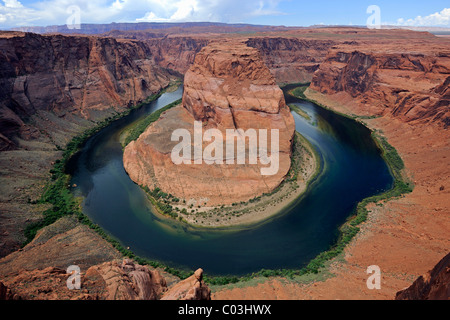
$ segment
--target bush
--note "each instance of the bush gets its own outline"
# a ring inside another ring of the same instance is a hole
[[[137,140],[139,137],[146,129],[149,125],[159,119],[162,113],[180,104],[181,103],[181,99],[178,100],[154,112],[142,120],[129,131],[129,133],[124,142],[124,146],[128,145],[131,141]]]

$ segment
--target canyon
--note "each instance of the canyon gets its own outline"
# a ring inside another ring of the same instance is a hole
[[[167,72],[154,64],[148,47],[141,43],[137,42],[107,38],[64,36],[59,35],[44,36],[28,33],[4,32],[1,36],[1,81],[2,91],[0,96],[1,128],[0,137],[2,142],[0,150],[13,149],[18,144],[11,140],[14,136],[25,140],[36,139],[45,134],[58,145],[64,146],[67,142],[57,133],[64,130],[63,126],[83,120],[97,121],[137,104],[168,85],[170,76]]]
[[[69,264],[78,263],[85,269],[120,259],[120,253],[93,231],[73,220],[65,219],[45,228],[34,241],[21,249],[24,226],[40,219],[45,206],[31,203],[42,193],[53,162],[62,156],[60,149],[74,136],[93,126],[99,121],[126,110],[167,86],[175,78],[188,72],[199,52],[214,39],[224,43],[236,40],[259,51],[273,78],[269,85],[298,82],[312,82],[305,94],[308,98],[341,113],[351,116],[385,137],[398,151],[405,163],[404,175],[412,181],[415,187],[412,193],[378,206],[370,206],[368,219],[340,259],[333,260],[328,272],[334,275],[326,280],[304,284],[273,278],[256,285],[240,288],[218,288],[210,295],[214,299],[394,299],[398,291],[409,286],[419,276],[432,269],[448,252],[450,230],[449,211],[449,111],[450,41],[427,33],[402,30],[369,30],[357,28],[312,28],[269,31],[255,31],[249,35],[217,33],[213,34],[167,32],[163,29],[156,32],[129,31],[111,32],[103,36],[61,35],[41,35],[19,32],[2,32],[0,36],[0,141],[1,189],[0,208],[0,275],[14,291],[21,281],[11,279],[23,273],[23,283],[33,283],[27,272],[37,272],[48,267],[47,261],[54,261],[52,267],[65,268]],[[172,109],[182,117],[194,117],[219,122],[214,114],[202,114],[192,98],[201,86],[194,83],[184,100],[191,107]],[[383,277],[381,290],[371,291],[365,287],[367,265],[380,264]],[[185,75],[185,83],[193,79],[194,71]]]

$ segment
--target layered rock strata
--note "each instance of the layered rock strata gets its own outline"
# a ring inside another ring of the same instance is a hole
[[[50,136],[64,119],[70,124],[78,121],[76,117],[88,120],[99,120],[138,103],[169,84],[169,74],[155,64],[149,47],[141,42],[94,37],[53,35],[43,36],[29,33],[1,32],[0,40],[0,151],[18,146],[15,140],[17,136],[22,139],[36,139],[47,131]]]
[[[311,85],[312,89],[328,95],[340,95],[337,99],[358,105],[359,110],[358,114],[377,115],[381,116],[389,113],[404,122],[440,123],[446,129],[450,124],[450,53],[446,47],[441,48],[437,47],[435,51],[410,52],[406,53],[370,47],[365,49],[357,48],[350,50],[332,50],[325,61],[315,74]]]
[[[293,136],[295,128],[294,120],[284,100],[283,92],[276,84],[274,78],[263,62],[257,50],[247,46],[241,42],[213,42],[198,53],[193,64],[185,76],[183,104],[166,112],[141,135],[139,139],[129,144],[124,151],[124,165],[131,178],[140,185],[147,186],[151,189],[158,188],[194,205],[211,206],[245,201],[273,190],[282,182],[289,170]],[[194,151],[188,163],[175,164],[171,158],[173,149],[179,144],[179,140],[171,141],[172,133],[178,129],[185,129],[193,139],[189,142],[189,150],[195,150],[194,138],[198,132],[194,132],[194,122],[200,125],[201,135],[213,128],[221,137],[214,136],[208,141],[203,140],[200,145],[204,151],[202,160]],[[256,132],[260,150],[267,146],[268,156],[271,152],[273,131],[279,133],[279,149],[278,170],[271,175],[262,175],[263,169],[272,165],[263,164],[259,153],[255,164],[250,162],[249,139],[244,136],[251,131]],[[245,142],[245,164],[237,164],[237,151],[230,157],[226,150],[234,142],[226,141],[227,129],[242,130],[237,136],[237,141]],[[223,163],[206,164],[208,157],[218,155],[213,152],[207,155],[206,150],[214,140],[223,152]],[[262,135],[260,130],[267,130],[267,144],[261,144]],[[227,164],[230,158],[234,164]],[[194,164],[200,160],[201,164]]]

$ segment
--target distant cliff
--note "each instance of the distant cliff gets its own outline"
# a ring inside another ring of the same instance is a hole
[[[266,64],[269,68],[276,79],[278,83],[287,83],[310,82],[314,73],[325,59],[330,49],[337,42],[330,40],[300,39],[296,38],[271,37],[254,37],[246,41],[247,45],[258,49],[261,53]]]
[[[184,75],[190,66],[194,61],[195,55],[204,47],[209,43],[209,39],[201,37],[178,36],[176,37],[168,37],[146,40],[145,42],[151,50],[155,63],[161,67],[176,71],[182,75]]]
[[[243,38],[248,46],[258,49],[265,63],[278,83],[287,83],[310,82],[314,73],[325,59],[329,50],[337,42],[330,40],[324,40],[304,39],[277,37],[251,37],[246,40]],[[187,71],[189,67],[194,61],[195,55],[205,46],[209,43],[210,38],[201,35],[185,36],[170,36],[159,38],[145,39],[155,34],[143,33],[110,33],[109,35],[120,37],[130,37],[130,34],[146,42],[151,49],[156,63],[162,67],[171,69],[183,74]],[[221,37],[216,34],[216,38]]]

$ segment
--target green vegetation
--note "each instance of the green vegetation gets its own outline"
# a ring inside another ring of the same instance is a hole
[[[289,106],[290,110],[295,112],[308,121],[312,120],[311,119],[311,117],[303,110],[297,106],[292,104],[290,105]]]
[[[54,166],[50,171],[51,175],[50,181],[45,188],[43,194],[38,202],[41,204],[50,204],[52,207],[43,212],[43,219],[37,222],[28,225],[25,230],[26,240],[23,245],[27,244],[33,240],[38,230],[53,223],[63,216],[75,213],[79,210],[79,203],[73,196],[70,190],[70,175],[65,173],[67,164],[70,158],[76,154],[81,149],[88,138],[99,131],[104,128],[112,122],[123,116],[123,114],[117,114],[102,121],[92,128],[88,129],[81,134],[73,138],[67,145],[64,151],[61,159],[56,160]],[[128,110],[125,114],[129,114]]]
[[[379,118],[381,116],[375,115],[370,115],[365,116],[363,115],[347,114],[337,111],[326,106],[314,100],[309,98],[305,95],[305,91],[309,88],[310,83],[300,83],[297,87],[287,92],[291,95],[295,97],[315,104],[325,109],[333,112],[341,116],[352,119],[357,121],[362,120],[367,120]],[[291,104],[290,106],[291,110],[292,110],[298,113],[296,109],[292,108]],[[303,112],[302,109],[300,115],[303,116]]]
[[[387,201],[401,196],[412,191],[414,186],[409,182],[404,180],[402,173],[404,166],[403,161],[394,147],[389,144],[386,139],[372,132],[372,136],[382,152],[382,155],[389,167],[394,179],[393,187],[389,190],[380,194],[362,200],[357,206],[354,213],[340,229],[340,233],[336,243],[328,250],[319,254],[319,255],[309,262],[307,266],[301,269],[292,269],[262,270],[253,274],[237,278],[233,276],[217,277],[205,277],[205,281],[212,285],[221,285],[234,284],[243,281],[248,281],[255,278],[266,277],[281,277],[291,279],[298,277],[302,277],[306,275],[317,274],[324,271],[328,262],[342,254],[345,248],[357,234],[360,230],[359,225],[367,220],[368,214],[367,205],[370,203],[377,203],[381,201]],[[296,95],[305,91],[306,87],[300,91],[296,91]],[[295,91],[291,89],[290,93]]]
[[[130,143],[130,142],[138,139],[139,137],[145,130],[149,125],[157,120],[158,120],[162,113],[180,104],[181,103],[181,99],[178,100],[154,112],[145,118],[140,121],[129,130],[125,139],[123,146],[124,147]]]
[[[146,186],[141,186],[142,189],[147,193],[152,204],[158,211],[160,213],[175,219],[178,218],[182,221],[182,217],[179,217],[178,214],[172,205],[170,205],[170,202],[174,203],[178,203],[179,199],[170,194],[168,194],[162,191],[157,187],[152,191]],[[181,212],[183,213],[187,211],[184,208]]]
[[[75,198],[70,190],[70,176],[65,173],[66,166],[70,158],[76,154],[83,146],[87,139],[114,121],[128,114],[131,110],[125,112],[106,119],[93,128],[87,130],[79,136],[73,138],[63,151],[62,159],[56,161],[51,173],[51,178],[41,198],[38,202],[42,204],[47,204],[52,207],[44,211],[42,220],[27,226],[25,233],[27,239],[24,245],[33,240],[38,230],[53,223],[60,218],[67,215],[74,215],[79,222],[94,230],[124,256],[133,259],[140,264],[159,268],[182,279],[188,278],[193,272],[169,267],[161,263],[137,256],[130,250],[126,248],[95,224],[82,212],[79,199]],[[320,253],[317,257],[310,261],[306,267],[299,269],[291,269],[263,270],[244,276],[211,276],[205,275],[204,279],[209,284],[218,286],[271,277],[281,277],[293,279],[317,274],[325,269],[330,260],[341,255],[345,247],[356,235],[360,230],[358,226],[367,219],[368,213],[366,206],[370,203],[377,203],[381,201],[386,201],[412,191],[413,186],[402,178],[404,163],[395,149],[387,142],[385,138],[373,133],[373,137],[382,151],[383,156],[390,168],[395,180],[392,189],[381,194],[370,197],[360,202],[355,210],[355,214],[340,228],[340,234],[335,245],[325,252]],[[174,218],[178,217],[170,203],[178,203],[180,200],[156,188],[153,190],[143,187],[150,196],[152,202],[159,211]],[[181,102],[177,101],[151,114],[131,130],[126,140],[126,144],[138,138],[148,125],[158,119],[161,113]],[[299,167],[294,162],[288,175],[287,182],[295,180],[298,174]],[[157,99],[163,92],[154,95],[138,106]],[[300,135],[296,135],[295,139],[302,139],[308,143],[310,143]],[[261,197],[256,197],[248,202],[259,201]],[[296,90],[296,94],[304,93],[306,86],[302,92]],[[181,213],[186,214],[187,210],[182,208]],[[294,148],[294,154],[299,151]],[[320,157],[316,156],[317,162]],[[315,151],[311,145],[311,150]]]
[[[394,184],[392,189],[376,197],[375,201],[371,202],[377,202],[391,198],[399,197],[404,194],[412,192],[414,187],[412,183],[404,178],[402,172],[404,168],[404,163],[400,156],[397,152],[395,148],[388,143],[385,137],[380,136],[372,131],[372,136],[381,150],[382,150],[382,154],[389,167],[394,178]]]
[[[155,268],[159,268],[182,279],[189,277],[194,272],[168,267],[161,263],[136,256],[131,250],[125,248],[116,240],[91,221],[82,211],[80,204],[80,199],[75,198],[70,189],[70,175],[66,174],[66,167],[71,157],[78,153],[85,143],[90,137],[104,128],[112,122],[130,113],[132,109],[138,108],[159,98],[165,90],[153,95],[137,106],[122,113],[118,113],[98,123],[95,127],[88,129],[71,140],[63,151],[63,155],[61,159],[56,160],[54,165],[50,172],[51,176],[47,185],[41,197],[37,203],[50,205],[52,207],[44,211],[42,220],[28,225],[25,230],[26,241],[22,244],[24,246],[32,241],[40,229],[50,225],[64,216],[75,216],[79,222],[94,230],[124,256],[133,259],[139,264],[151,266]],[[170,197],[161,192],[160,197]],[[57,147],[61,150],[63,148]]]
[[[300,84],[295,88],[289,91],[289,94],[301,99],[307,100],[307,98],[304,93],[306,90],[310,85],[310,83],[302,83],[304,84]]]

